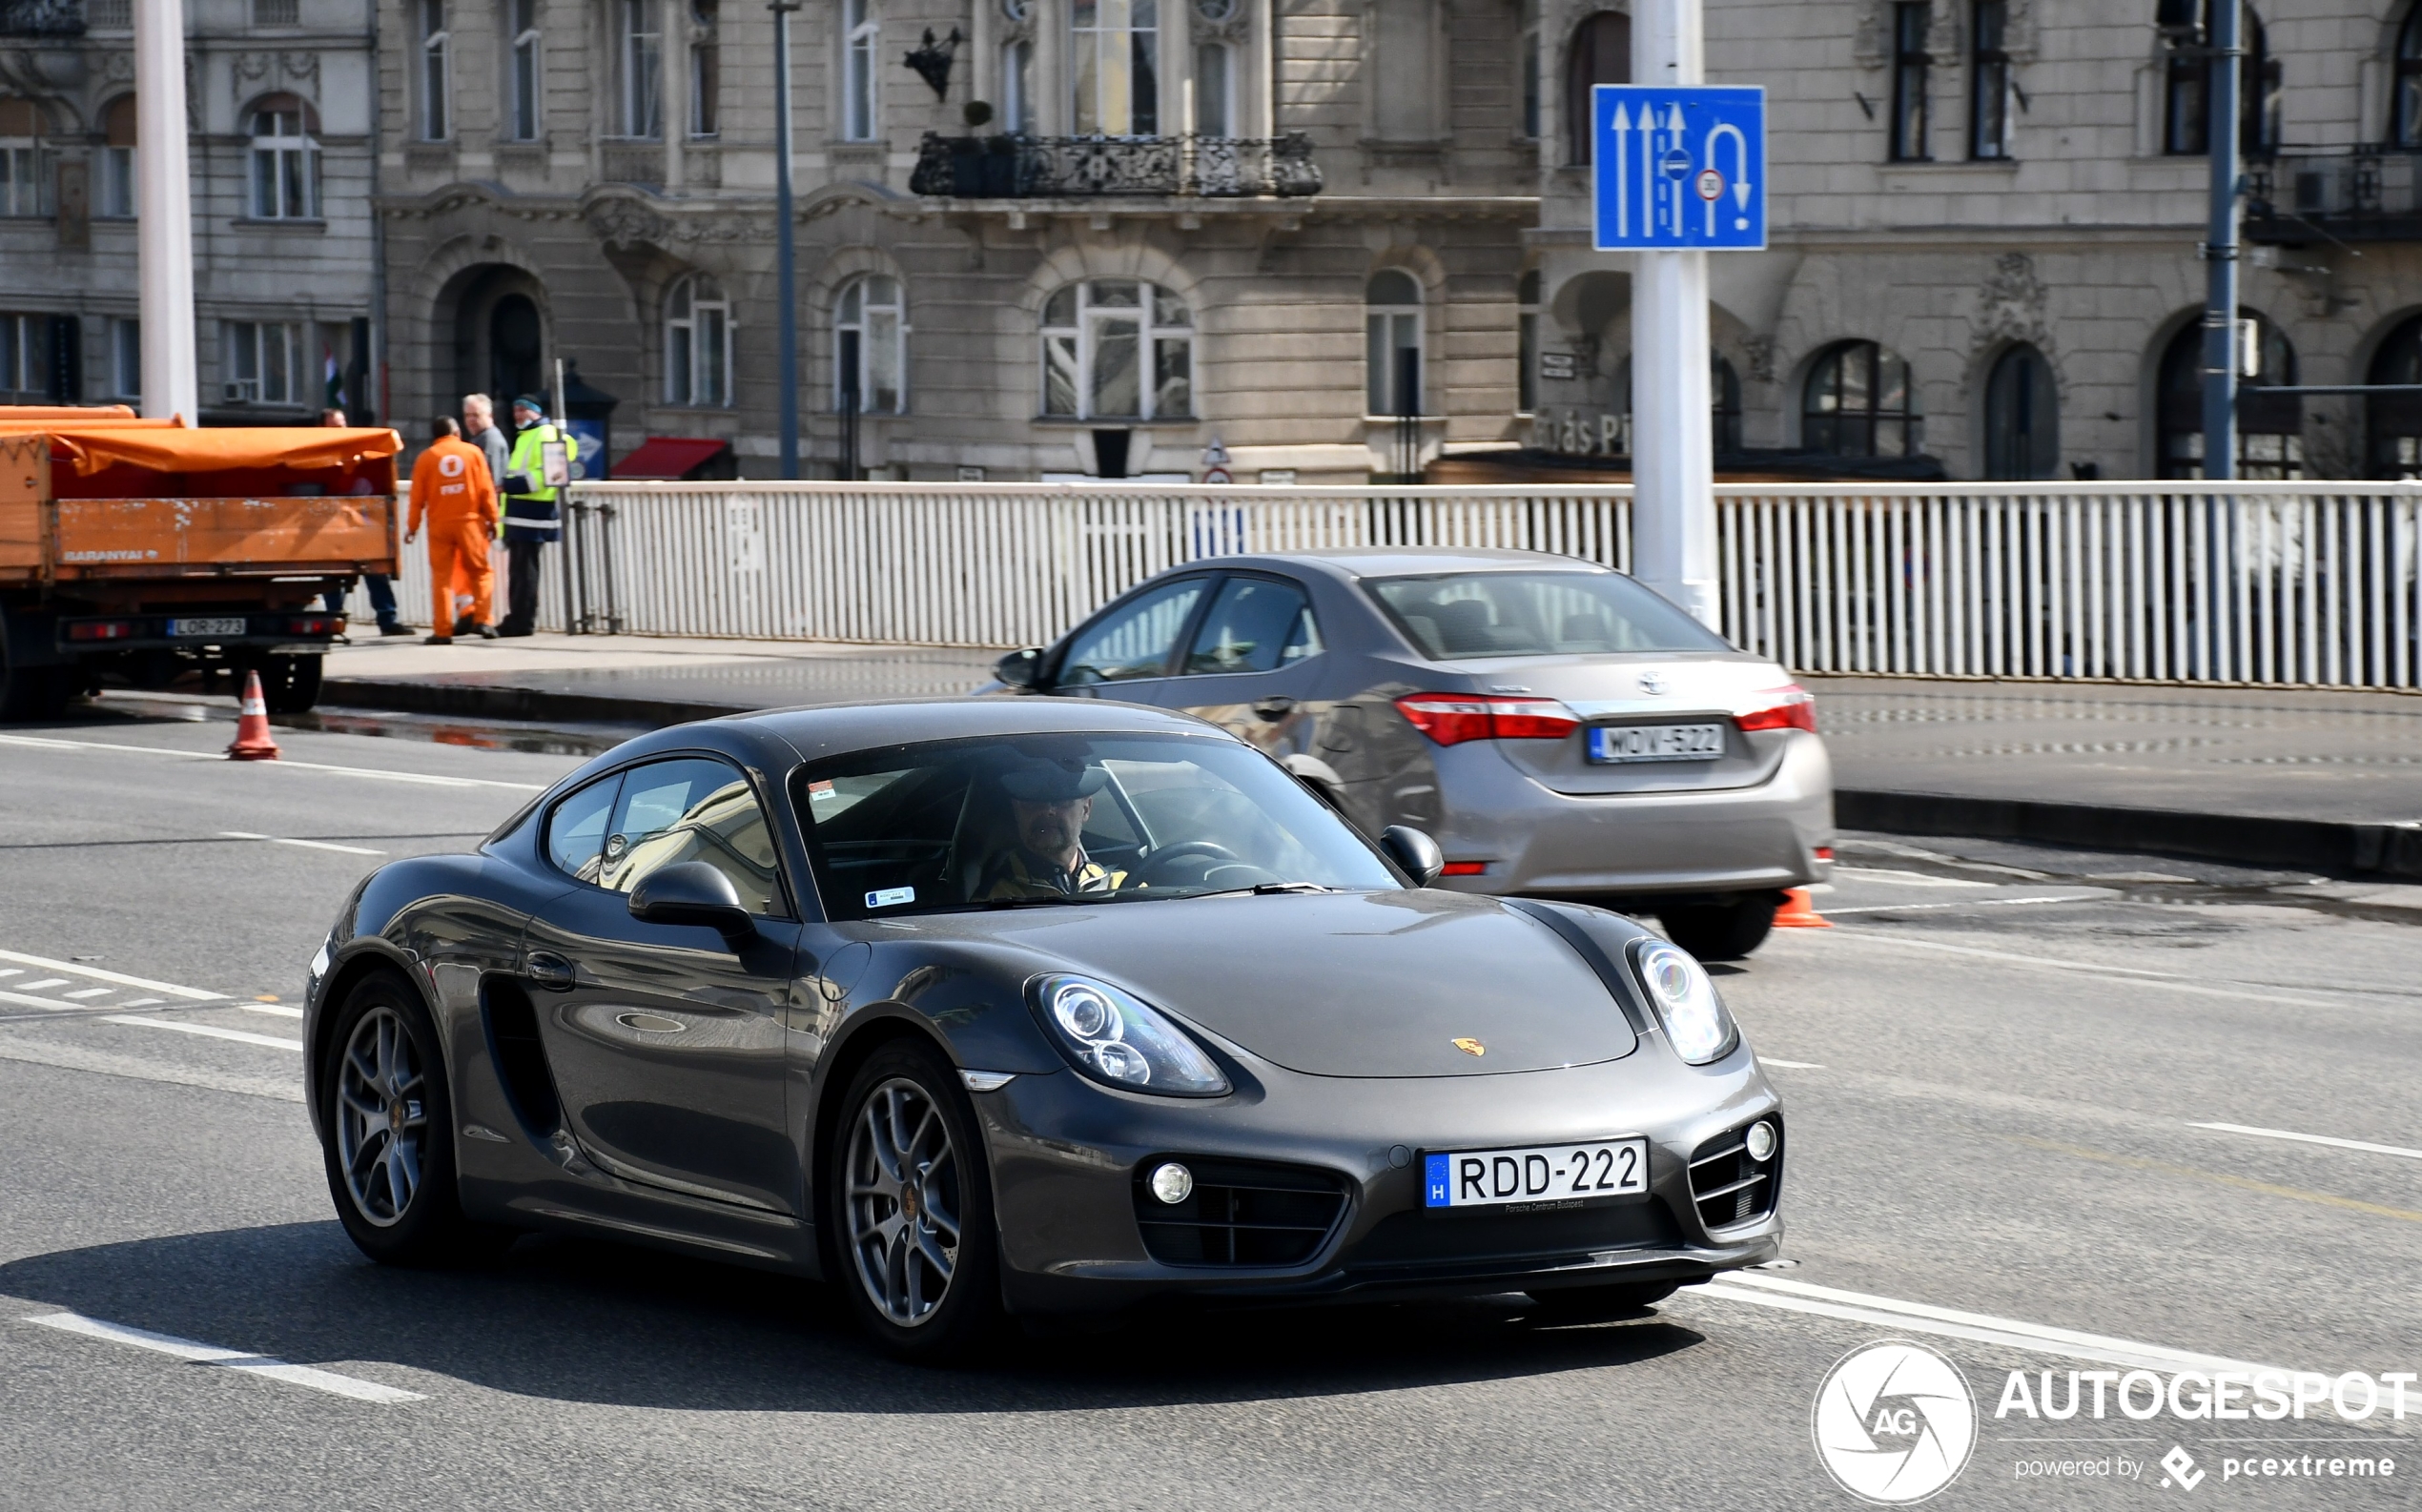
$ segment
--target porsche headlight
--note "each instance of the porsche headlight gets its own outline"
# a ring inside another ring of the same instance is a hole
[[[1039,1016],[1065,1054],[1085,1074],[1107,1085],[1132,1091],[1180,1096],[1217,1096],[1230,1092],[1228,1080],[1198,1045],[1157,1011],[1130,993],[1102,982],[1073,975],[1049,975],[1037,979],[1032,989]]]
[[[1701,965],[1683,950],[1662,940],[1646,940],[1635,945],[1632,957],[1634,971],[1665,1029],[1670,1043],[1684,1061],[1692,1065],[1706,1065],[1729,1053],[1738,1044],[1738,1032]]]

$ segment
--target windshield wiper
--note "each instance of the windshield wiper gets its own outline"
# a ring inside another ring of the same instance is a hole
[[[1266,895],[1303,893],[1329,893],[1344,890],[1324,885],[1302,881],[1282,881],[1258,884],[1252,886],[1170,895],[1188,897],[1205,897],[1242,894]]]

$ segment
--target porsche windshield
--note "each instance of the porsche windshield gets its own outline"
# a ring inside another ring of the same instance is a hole
[[[796,804],[828,916],[838,920],[1051,904],[1091,904],[1173,898],[1256,889],[1392,889],[1402,885],[1368,845],[1281,768],[1248,746],[1208,737],[1044,734],[925,743],[885,747],[802,767],[794,780]]]

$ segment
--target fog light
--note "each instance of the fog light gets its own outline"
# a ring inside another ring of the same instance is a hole
[[[1750,1127],[1745,1137],[1747,1151],[1753,1160],[1762,1164],[1770,1159],[1775,1151],[1777,1136],[1772,1125],[1764,1120]]]
[[[1182,1164],[1168,1162],[1160,1165],[1151,1174],[1149,1184],[1154,1195],[1164,1204],[1175,1205],[1182,1202],[1193,1193],[1194,1181],[1191,1172]]]

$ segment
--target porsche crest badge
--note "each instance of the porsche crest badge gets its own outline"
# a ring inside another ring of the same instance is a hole
[[[1467,1037],[1457,1037],[1451,1041],[1455,1048],[1470,1055],[1477,1057],[1484,1055],[1486,1049],[1484,1044],[1476,1038]]]

